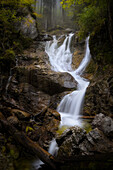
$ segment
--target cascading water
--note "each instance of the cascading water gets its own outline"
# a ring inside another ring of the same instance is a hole
[[[7,97],[7,94],[8,90],[12,77],[12,68],[10,71],[10,75],[7,82],[5,90],[7,90],[5,92]]]
[[[57,109],[61,116],[61,125],[59,126],[64,126],[64,125],[68,126],[72,126],[76,125],[81,126],[81,123],[79,119],[78,118],[79,115],[82,107],[83,101],[85,94],[87,86],[88,88],[89,83],[90,82],[80,76],[82,74],[90,60],[91,55],[90,57],[89,42],[89,36],[86,40],[86,52],[84,57],[79,67],[75,70],[73,70],[71,66],[72,62],[72,56],[73,56],[70,50],[71,41],[74,34],[70,33],[69,36],[66,36],[64,41],[62,45],[59,48],[58,46],[59,38],[57,41],[56,36],[53,36],[53,42],[49,41],[46,44],[45,50],[49,57],[50,62],[53,70],[57,72],[66,72],[70,74],[75,79],[78,84],[77,85],[77,90],[72,92],[72,93],[65,96],[64,97],[60,103]],[[58,149],[57,144],[55,139],[54,138],[51,142],[48,152],[53,155],[56,155]],[[42,163],[43,162],[39,160],[39,161],[35,163],[35,168],[36,166],[40,168],[40,166]]]
[[[70,46],[72,38],[74,34],[70,33],[68,37],[67,35],[63,43],[59,48],[58,45],[58,41],[56,38],[56,36],[53,37],[53,42],[51,45],[51,41],[47,42],[45,50],[49,57],[50,62],[53,70],[59,72],[66,72],[70,74],[76,81],[78,83],[77,86],[77,90],[72,92],[72,93],[65,96],[64,97],[60,103],[57,109],[61,116],[61,126],[65,126],[64,125],[68,126],[72,126],[76,125],[81,126],[81,123],[78,117],[80,113],[82,106],[86,90],[90,82],[80,76],[82,74],[90,60],[89,38],[89,36],[86,40],[86,52],[84,57],[79,67],[75,70],[73,70],[71,66],[72,62],[72,54],[70,50]]]

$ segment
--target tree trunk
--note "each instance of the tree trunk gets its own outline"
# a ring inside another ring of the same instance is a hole
[[[34,142],[30,139],[22,132],[20,132],[7,121],[2,119],[1,121],[0,119],[0,123],[5,132],[7,132],[14,138],[16,142],[20,144],[22,146],[28,151],[32,154],[36,156],[45,163],[47,164],[54,169],[56,169],[56,167],[55,162],[56,162],[54,157],[45,150],[38,145],[38,144]]]
[[[112,16],[113,4],[112,0],[109,0],[108,3],[108,25],[109,37],[112,44],[113,42],[113,27],[112,29],[113,25]]]

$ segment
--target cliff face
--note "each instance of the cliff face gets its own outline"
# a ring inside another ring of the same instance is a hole
[[[93,78],[91,81],[90,85],[87,90],[85,98],[84,114],[94,115],[99,113],[103,113],[106,115],[113,116],[113,45],[110,41],[108,32],[104,29],[106,28],[102,28],[102,30],[91,36],[90,41],[90,47],[92,58],[92,60],[88,67],[87,72],[91,73],[93,77]]]

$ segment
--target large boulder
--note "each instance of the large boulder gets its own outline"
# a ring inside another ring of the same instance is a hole
[[[113,153],[113,141],[111,140],[113,127],[112,126],[113,120],[109,117],[105,117],[105,116],[101,114],[97,116],[96,117],[91,125],[95,128],[88,133],[86,133],[86,131],[78,127],[72,127],[65,131],[64,131],[62,135],[57,138],[57,140],[56,140],[59,146],[58,155],[57,154],[58,159],[67,160],[73,160],[79,158],[85,157],[87,160],[87,156],[96,157],[98,154],[103,155],[101,154]]]
[[[94,121],[93,119],[92,126],[93,128],[97,127],[99,130],[103,131],[103,132],[107,137],[112,138],[113,138],[113,122],[112,118],[109,117],[104,115],[105,114],[99,113],[101,114],[96,115]]]
[[[36,24],[36,20],[32,17],[30,13],[28,13],[20,23],[19,21],[16,25],[18,31],[19,31],[25,36],[29,38],[33,39],[37,38],[38,34],[38,30]]]
[[[72,159],[78,155],[81,154],[80,150],[79,145],[84,139],[86,136],[86,131],[76,126],[74,127],[70,127],[72,128],[65,130],[67,131],[64,131],[62,135],[58,137],[56,141],[57,141],[59,147],[58,154],[58,159],[63,159],[61,160],[70,159],[72,158]]]

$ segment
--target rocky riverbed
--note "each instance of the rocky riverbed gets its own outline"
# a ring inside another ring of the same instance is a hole
[[[0,102],[1,100],[0,109],[0,119],[6,119],[9,123],[20,131],[25,133],[31,140],[39,144],[43,148],[47,150],[51,141],[53,137],[57,136],[56,132],[58,129],[60,121],[60,116],[56,109],[61,99],[65,94],[69,93],[76,88],[77,83],[75,81],[69,74],[65,73],[57,73],[51,70],[51,68],[47,54],[45,52],[45,41],[52,39],[52,32],[48,37],[44,38],[44,34],[40,36],[42,40],[34,40],[30,48],[24,51],[23,54],[19,54],[16,57],[16,66],[11,69],[11,73],[9,76],[5,75],[1,75],[1,93]],[[94,120],[92,124],[93,130],[88,133],[87,134],[85,130],[78,127],[73,127],[65,131],[61,136],[57,137],[57,142],[59,146],[58,159],[73,161],[79,158],[84,159],[89,159],[90,155],[92,160],[97,152],[99,155],[110,153],[112,154],[113,149],[112,134],[112,119],[103,115],[107,115],[112,116],[112,74],[108,68],[107,75],[103,69],[103,74],[97,74],[98,67],[92,59],[91,65],[90,63],[87,70],[83,76],[89,78],[91,82],[90,86],[88,87],[85,99],[83,114],[89,116],[93,115],[97,115]],[[12,136],[6,133],[6,130],[2,130],[2,124],[0,124],[0,140],[1,148],[0,146],[1,153],[0,157],[1,165],[4,157],[5,157],[7,163],[5,168],[8,169],[7,167],[14,169],[14,160],[18,160],[23,155],[25,156],[26,151],[20,146],[16,143]],[[85,44],[84,41],[79,43],[75,36],[73,40],[72,47],[73,53],[73,61],[72,66],[74,69],[77,68],[82,59],[84,55]],[[71,31],[69,30],[62,30],[63,34]],[[59,46],[63,41],[63,36],[59,41]],[[60,36],[60,31],[58,31],[57,36],[61,37]],[[105,114],[99,114],[100,112]]]

